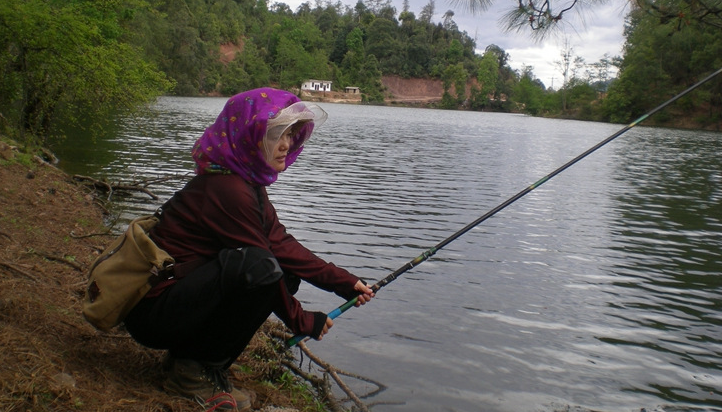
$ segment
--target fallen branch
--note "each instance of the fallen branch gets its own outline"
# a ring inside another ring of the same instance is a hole
[[[339,403],[334,397],[327,379],[323,379],[310,373],[305,372],[296,364],[288,360],[283,360],[281,363],[298,376],[311,383],[319,392],[319,397],[325,400],[330,411],[333,412],[345,412]]]
[[[188,172],[186,173],[173,175],[153,178],[149,178],[141,180],[136,183],[138,185],[142,185],[145,187],[149,186],[152,184],[156,184],[169,181],[176,180],[182,180],[194,175],[194,172]]]
[[[139,191],[144,193],[150,196],[153,199],[158,201],[159,197],[144,187],[140,187],[133,185],[117,184],[112,186],[115,191]]]
[[[371,379],[341,370],[326,362],[310,351],[304,342],[299,342],[298,347],[310,360],[324,370],[324,374],[328,374],[355,405],[358,411],[369,412],[368,406],[360,398],[374,395],[386,389],[384,385]],[[341,375],[364,381],[374,385],[378,388],[360,397],[347,385],[341,377]],[[320,382],[325,382],[324,380],[304,372],[298,367],[294,365],[294,367],[288,367],[296,374],[309,382],[316,387],[321,387]],[[272,335],[277,338],[287,341],[293,335],[279,331],[273,331]],[[330,390],[324,390],[326,396],[332,405],[338,402],[333,396]],[[288,361],[283,364],[288,366]]]
[[[65,257],[53,255],[46,253],[38,251],[31,251],[32,254],[42,257],[51,261],[55,261],[61,263],[66,264],[79,271],[83,271],[85,269],[80,265],[65,258]]]
[[[119,220],[120,215],[116,215],[111,224],[109,224],[107,230],[103,232],[87,234],[88,235],[75,235],[72,230],[70,233],[71,238],[78,239],[93,237],[98,236],[115,236],[116,234],[112,232]]]
[[[88,185],[94,189],[108,192],[108,202],[116,191],[125,191],[130,192],[137,191],[145,193],[155,200],[160,198],[145,187],[143,187],[138,184],[122,184],[118,183],[112,184],[86,176],[78,175],[73,175],[73,180]]]
[[[328,372],[341,389],[345,392],[358,408],[363,412],[370,412],[366,406],[354,392],[345,383],[339,376],[339,370],[332,365],[329,364],[318,357],[310,351],[304,342],[299,342],[299,346],[309,358],[315,363]]]
[[[110,228],[104,232],[92,233],[84,235],[75,235],[73,231],[70,232],[70,237],[74,239],[80,239],[93,237],[98,236],[114,236],[114,234],[110,232],[112,228]]]
[[[22,275],[35,282],[39,282],[40,280],[36,277],[25,271],[12,264],[5,262],[0,262],[0,266],[3,266]]]

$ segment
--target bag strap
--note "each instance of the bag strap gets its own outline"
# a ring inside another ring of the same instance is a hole
[[[264,198],[261,186],[254,186],[255,191],[260,210],[260,214],[261,224],[264,231],[268,231],[267,222],[265,216],[265,207]]]

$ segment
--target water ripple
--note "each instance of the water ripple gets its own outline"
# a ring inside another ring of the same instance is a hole
[[[459,410],[510,411],[720,411],[722,407],[722,183],[722,141],[720,134],[637,127],[497,214],[379,292],[375,303],[346,313],[323,342],[313,343],[329,362],[382,382],[390,388],[372,401],[394,404],[374,406],[375,411]],[[613,132],[619,126],[501,114],[323,104],[331,117],[310,141],[298,161],[269,188],[269,194],[289,231],[313,251],[372,282],[393,271]],[[79,153],[78,171],[111,179],[155,176],[166,177],[191,171],[190,147],[221,109],[224,99],[163,98],[156,116],[126,121],[96,154],[87,142],[67,151]],[[125,220],[153,209],[185,183],[173,180],[154,189],[162,198],[157,202],[131,195],[117,204]],[[329,310],[339,303],[326,293],[304,286],[298,296],[309,310]]]

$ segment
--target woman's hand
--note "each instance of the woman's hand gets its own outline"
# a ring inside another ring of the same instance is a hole
[[[366,303],[370,301],[375,295],[374,291],[363,282],[359,280],[354,286],[354,290],[358,291],[359,293],[357,301],[355,305],[357,307]],[[333,326],[334,322],[331,318],[327,317],[326,321],[320,334],[316,340],[322,340],[323,336],[328,333],[329,329]]]
[[[354,286],[354,290],[360,292],[358,299],[355,305],[357,307],[366,303],[370,301],[375,295],[374,291],[363,282],[359,280]]]
[[[333,320],[327,316],[325,324],[319,336],[316,340],[320,341],[321,339],[322,341],[323,336],[328,333],[329,329],[333,326]]]

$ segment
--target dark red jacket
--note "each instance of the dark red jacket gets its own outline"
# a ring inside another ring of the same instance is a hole
[[[248,246],[254,246],[270,251],[278,261],[284,273],[292,274],[325,290],[334,292],[346,300],[357,296],[354,286],[359,279],[347,271],[321,259],[299,243],[280,222],[263,186],[253,186],[236,174],[205,174],[196,176],[165,205],[160,222],[151,233],[152,239],[163,249],[175,258],[177,264],[202,260],[209,261],[217,257],[220,250]],[[314,331],[320,329],[318,324],[314,329],[314,319],[325,319],[303,310],[300,303],[291,295],[283,279],[279,285],[283,299],[274,312],[294,333],[312,336]],[[156,296],[175,280],[171,279],[156,286],[147,296]]]

